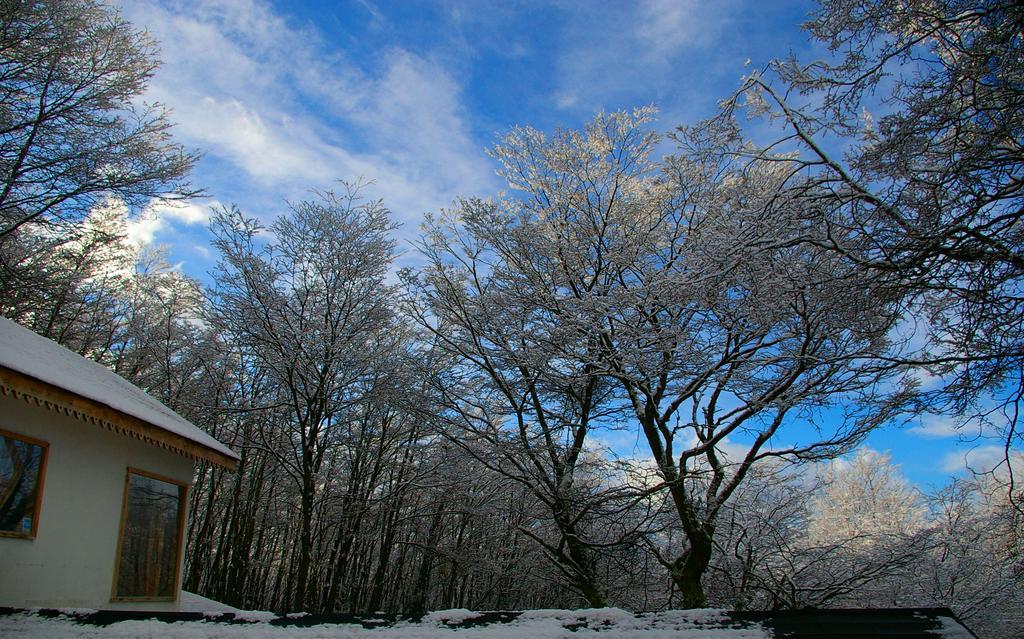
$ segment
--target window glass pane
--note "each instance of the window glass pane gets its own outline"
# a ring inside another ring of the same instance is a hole
[[[41,472],[45,451],[44,447],[26,442],[9,436],[0,436],[0,532],[29,536],[33,534],[33,526],[36,515],[37,493],[41,479]]]
[[[125,518],[120,553],[116,597],[174,598],[175,592],[179,539],[179,520],[183,488],[177,485],[129,472]]]

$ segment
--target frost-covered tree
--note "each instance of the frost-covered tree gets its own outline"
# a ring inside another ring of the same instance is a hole
[[[465,202],[447,226],[430,228],[427,254],[432,263],[425,285],[435,300],[447,295],[436,316],[423,313],[423,324],[459,344],[451,350],[493,379],[511,373],[515,382],[485,396],[533,410],[539,405],[530,385],[576,375],[576,387],[598,389],[608,397],[606,410],[624,411],[649,446],[666,503],[682,530],[682,539],[650,546],[670,573],[684,607],[705,605],[701,583],[712,559],[718,515],[751,470],[767,458],[803,459],[828,457],[843,452],[900,409],[906,397],[899,382],[885,386],[892,372],[872,365],[887,350],[894,314],[888,295],[861,276],[856,264],[823,250],[808,249],[796,242],[808,229],[788,212],[764,216],[765,203],[775,198],[791,167],[773,162],[735,163],[698,152],[696,144],[660,164],[649,157],[658,138],[646,129],[650,111],[599,115],[581,131],[560,131],[550,137],[531,129],[515,129],[494,152],[515,195],[496,202]],[[564,420],[569,436],[544,431],[543,413],[519,415],[509,443],[534,446],[544,455],[574,454],[573,435],[589,422]],[[486,404],[466,410],[482,429],[501,428],[508,422],[488,413]],[[727,438],[742,434],[750,440],[743,453],[724,453]]]
[[[824,486],[813,499],[807,534],[809,543],[816,544],[840,543],[870,545],[874,536],[909,535],[921,530],[925,524],[925,513],[921,494],[911,486],[894,465],[888,452],[882,453],[863,447],[852,458],[836,460],[830,464],[823,477]]]
[[[304,611],[311,603],[310,578],[316,540],[315,511],[328,452],[344,442],[347,419],[358,419],[357,410],[376,378],[375,365],[384,360],[395,335],[391,311],[391,289],[384,283],[395,247],[387,232],[392,228],[388,212],[379,201],[362,200],[355,186],[342,194],[324,193],[316,200],[296,203],[266,229],[236,209],[221,210],[212,220],[214,244],[220,253],[213,296],[215,326],[228,336],[240,355],[251,360],[273,389],[261,404],[272,418],[255,434],[254,444],[273,456],[297,491],[299,523],[297,544],[287,606]]]
[[[883,607],[914,605],[917,593],[912,585],[914,571],[935,546],[922,495],[908,483],[888,454],[862,448],[852,455],[829,462],[811,494],[806,495],[806,518],[802,530],[788,544],[786,561],[767,566],[761,585],[769,595],[772,607],[818,607],[844,605]]]
[[[1016,508],[1009,500],[1003,483],[990,477],[957,479],[931,497],[929,523],[936,539],[932,551],[914,566],[912,582],[916,591],[914,604],[948,606],[982,637],[1014,637],[1013,630],[1024,626],[1024,555],[1019,544],[1019,522]]]
[[[660,471],[686,537],[684,549],[657,549],[687,606],[701,606],[706,600],[700,583],[712,559],[718,515],[753,467],[769,459],[805,460],[827,458],[849,450],[869,432],[903,410],[908,397],[904,384],[872,362],[890,350],[887,334],[896,316],[891,297],[862,274],[856,263],[800,243],[798,238],[817,231],[806,227],[788,206],[764,215],[767,202],[775,200],[791,166],[776,162],[731,162],[727,156],[708,154],[683,136],[680,155],[668,159],[660,185],[672,194],[650,234],[651,245],[643,261],[627,270],[605,340],[609,371],[622,387]],[[741,435],[745,444],[726,454],[725,443]]]
[[[1021,553],[1014,523],[1015,512],[1000,481],[987,476],[956,480],[930,496],[913,489],[887,454],[861,449],[855,455],[831,462],[814,473],[794,473],[792,466],[761,467],[739,488],[723,513],[708,585],[709,600],[717,606],[759,609],[788,609],[810,607],[949,607],[982,637],[1014,637],[1013,630],[1020,627],[1024,582],[1021,576]]]
[[[639,522],[626,514],[640,496],[627,484],[610,484],[602,478],[617,471],[614,460],[586,451],[591,433],[611,426],[622,411],[602,361],[601,327],[590,322],[590,308],[616,286],[615,279],[634,249],[621,231],[635,220],[636,207],[648,205],[637,190],[650,166],[641,157],[656,139],[636,126],[642,115],[615,114],[597,117],[583,132],[564,132],[550,142],[533,129],[515,129],[493,151],[511,185],[524,189],[525,197],[495,201],[461,200],[454,209],[428,220],[421,249],[428,266],[405,274],[408,309],[442,357],[436,388],[439,404],[453,428],[451,436],[488,468],[531,489],[547,510],[542,526],[521,526],[521,533],[541,546],[567,581],[591,606],[606,606],[609,599],[596,568],[600,559],[636,541]]]
[[[138,281],[139,248],[128,238],[126,209],[115,201],[109,200],[93,209],[85,219],[67,225],[67,235],[48,228],[30,228],[0,245],[7,266],[0,280],[0,313],[84,356],[102,361],[123,337],[123,319],[131,310],[131,297]]]
[[[895,0],[889,1],[823,0],[804,27],[811,36],[828,47],[831,57],[807,62],[791,59],[777,60],[750,75],[711,127],[717,136],[738,137],[740,111],[772,120],[781,134],[767,145],[735,145],[736,155],[786,163],[792,167],[779,190],[787,196],[768,202],[766,208],[782,206],[828,233],[805,241],[855,262],[881,285],[900,295],[928,340],[924,349],[897,359],[922,366],[943,383],[941,390],[922,398],[928,407],[964,417],[979,412],[1003,436],[1007,451],[1024,443],[1018,421],[1024,369],[1024,307],[1021,303],[1024,262],[1021,180],[1024,175],[1024,65],[1021,34],[1024,12],[1020,3],[1004,0]],[[794,210],[792,197],[805,203]]]
[[[185,180],[197,158],[172,141],[169,134],[171,126],[166,110],[158,105],[143,105],[137,102],[158,65],[155,42],[122,18],[116,10],[95,0],[30,0],[5,2],[0,7],[0,249],[20,230],[35,225],[79,221],[111,195],[131,205],[140,205],[155,197],[188,197],[195,192]]]

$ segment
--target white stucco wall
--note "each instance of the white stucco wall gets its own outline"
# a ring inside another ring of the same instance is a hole
[[[112,603],[110,599],[113,582],[126,473],[129,466],[192,484],[193,460],[155,446],[8,396],[0,395],[0,428],[49,442],[49,452],[37,532],[35,540],[0,537],[0,606],[23,607],[75,607],[109,609],[175,610],[178,602]]]

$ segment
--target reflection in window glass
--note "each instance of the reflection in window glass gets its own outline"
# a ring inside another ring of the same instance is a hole
[[[174,599],[176,586],[180,527],[179,523],[185,489],[181,486],[134,473],[129,473],[115,598]]]
[[[37,496],[42,479],[42,470],[45,458],[45,447],[24,441],[6,434],[0,434],[0,534],[30,537],[34,535],[37,515]]]

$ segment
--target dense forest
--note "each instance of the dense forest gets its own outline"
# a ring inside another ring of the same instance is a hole
[[[618,606],[636,610],[710,606],[751,610],[838,606],[948,606],[980,633],[996,637],[1024,624],[1024,506],[1014,464],[1022,444],[1017,412],[1024,389],[1024,182],[1024,10],[1014,1],[824,0],[805,28],[835,53],[830,61],[777,60],[747,76],[714,118],[661,133],[653,129],[650,108],[599,114],[579,127],[550,132],[514,127],[490,151],[508,190],[489,199],[463,199],[427,217],[417,238],[415,266],[400,269],[387,197],[356,181],[266,214],[221,207],[210,220],[217,267],[204,282],[189,278],[128,238],[128,220],[153,197],[187,200],[200,192],[186,181],[197,157],[174,143],[168,113],[133,102],[157,68],[154,43],[104,5],[85,0],[3,2],[0,48],[0,314],[111,368],[241,454],[238,472],[200,467],[191,493],[183,588],[246,609],[373,612]],[[887,455],[860,446],[868,434],[925,414],[982,424],[1006,448],[1003,464],[927,495],[908,483]]]

